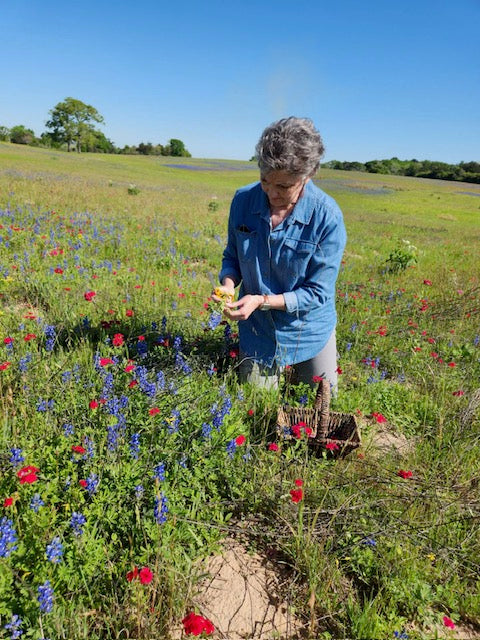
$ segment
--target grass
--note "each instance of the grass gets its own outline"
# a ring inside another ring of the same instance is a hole
[[[314,454],[303,439],[273,452],[268,445],[276,439],[276,412],[281,396],[236,383],[235,327],[220,323],[209,295],[221,261],[230,199],[236,188],[257,178],[254,164],[229,161],[68,154],[0,143],[0,291],[1,295],[0,418],[0,612],[3,637],[13,637],[12,620],[30,638],[167,638],[190,609],[196,578],[195,562],[220,546],[223,538],[247,522],[254,548],[272,548],[295,571],[295,606],[313,638],[430,638],[454,635],[442,622],[445,615],[461,627],[480,628],[478,490],[480,342],[479,329],[478,219],[480,204],[477,185],[324,170],[317,180],[344,210],[349,240],[338,284],[340,391],[331,408],[355,414],[361,425],[364,447],[341,460]],[[414,245],[416,262],[395,272],[387,271],[389,254]],[[406,447],[379,450],[374,441],[385,427]],[[55,594],[50,608],[40,603],[38,588],[48,580]],[[151,569],[152,581],[126,580],[135,567]],[[57,537],[63,549],[57,563],[49,559],[47,547]],[[303,500],[293,504],[290,492],[302,478]],[[17,472],[31,465],[39,470],[23,484]],[[292,389],[294,402],[304,403],[305,388]],[[81,533],[72,526],[73,513],[84,517]]]

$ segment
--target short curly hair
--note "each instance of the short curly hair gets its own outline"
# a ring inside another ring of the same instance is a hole
[[[321,136],[310,119],[306,118],[299,118],[291,116],[277,121],[265,128],[256,146],[256,159],[262,175],[266,175],[272,171],[285,171],[294,175],[299,175],[305,178],[314,176],[320,165],[320,160],[325,150]]]

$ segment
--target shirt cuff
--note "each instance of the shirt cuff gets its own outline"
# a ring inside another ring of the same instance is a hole
[[[298,310],[298,301],[296,293],[292,291],[283,293],[283,295],[285,302],[285,308],[288,313],[296,313]]]

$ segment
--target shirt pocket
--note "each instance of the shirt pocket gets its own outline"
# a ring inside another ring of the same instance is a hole
[[[306,274],[307,267],[316,249],[316,245],[315,243],[302,240],[298,240],[286,237],[281,254],[281,266],[285,268],[287,272],[295,276],[295,278],[303,278]],[[298,284],[297,281],[291,284]]]
[[[245,293],[259,293],[259,282],[257,270],[258,256],[258,235],[256,231],[249,232],[236,229],[235,231],[237,254]]]

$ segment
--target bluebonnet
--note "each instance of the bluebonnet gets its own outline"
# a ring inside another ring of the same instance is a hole
[[[54,400],[52,399],[47,400],[41,399],[39,399],[37,403],[37,411],[40,412],[46,412],[49,410],[53,410],[54,406]]]
[[[372,537],[366,537],[360,542],[363,544],[367,546],[371,546],[374,547],[377,545],[376,540]]]
[[[478,346],[480,343],[480,335],[476,335],[473,341],[474,346]]]
[[[232,330],[230,324],[227,323],[225,326],[224,331],[224,337],[226,342],[229,343],[232,337]]]
[[[231,439],[227,444],[226,446],[228,457],[233,458],[237,447],[235,439]]]
[[[135,486],[135,496],[137,500],[139,500],[143,497],[144,491],[144,489],[143,485],[140,484]]]
[[[45,347],[47,351],[53,351],[55,343],[56,338],[56,334],[55,327],[52,325],[46,325],[44,328],[44,334],[46,338],[46,340]]]
[[[39,509],[45,504],[40,495],[40,494],[36,493],[32,498],[30,504],[30,509],[31,509],[36,513],[38,513]]]
[[[178,462],[179,466],[183,468],[186,468],[187,466],[188,457],[186,453],[182,453],[181,457]]]
[[[84,438],[84,445],[86,450],[86,454],[83,456],[85,459],[90,458],[90,459],[94,457],[94,443],[93,441],[90,437],[86,436]]]
[[[155,480],[164,481],[165,479],[165,466],[163,462],[158,464],[154,467],[154,472],[153,476]]]
[[[167,323],[167,319],[165,315],[164,317],[163,315],[161,323],[161,328],[162,332],[165,332],[166,330]]]
[[[63,552],[63,545],[61,542],[60,537],[56,536],[52,540],[46,547],[46,554],[47,558],[50,562],[58,564],[62,560]]]
[[[16,551],[17,547],[17,542],[18,538],[12,521],[6,517],[2,517],[0,521],[0,558],[5,557],[9,557],[12,552]]]
[[[40,611],[44,613],[50,613],[53,608],[53,600],[54,592],[49,579],[43,585],[38,586],[38,600],[40,607]]]
[[[107,428],[107,448],[110,452],[114,452],[118,446],[119,433],[118,428],[118,423],[114,424],[116,425],[112,425]]]
[[[303,395],[299,397],[299,402],[301,406],[305,406],[306,405],[308,400],[308,396],[307,394],[303,394]]]
[[[192,368],[188,364],[185,359],[183,355],[179,352],[178,351],[175,357],[175,366],[177,369],[181,369],[186,375],[188,375],[192,372]]]
[[[167,517],[168,509],[168,501],[165,495],[162,492],[159,497],[155,497],[154,514],[155,519],[158,524],[162,524],[166,521]]]
[[[350,342],[349,341],[346,345],[346,350],[349,351],[350,351],[352,347],[352,343]]]
[[[72,371],[68,370],[62,372],[62,382],[65,384],[69,382],[72,376]]]
[[[74,434],[75,430],[73,425],[69,423],[65,423],[63,426],[63,430],[64,434],[66,437],[70,436]]]
[[[217,327],[218,327],[221,322],[222,318],[222,314],[221,313],[217,311],[213,311],[211,314],[207,323],[207,327],[211,330],[213,330]]]
[[[85,329],[90,329],[91,327],[91,322],[88,316],[84,316],[82,320],[82,328]]]
[[[202,434],[204,438],[209,438],[211,434],[212,427],[211,425],[207,423],[203,423],[202,426]]]
[[[10,455],[9,462],[14,466],[18,466],[24,461],[24,457],[22,453],[22,449],[20,448],[12,447],[10,450]]]
[[[70,523],[71,526],[75,535],[79,536],[83,534],[83,526],[86,522],[86,519],[84,515],[78,512],[73,512]]]
[[[213,363],[212,363],[208,369],[207,368],[207,373],[209,376],[213,376],[215,374],[216,370],[216,369]]]
[[[147,340],[138,340],[137,343],[137,353],[140,357],[144,357],[147,355],[148,351],[148,345],[146,341]]]
[[[394,638],[398,638],[400,640],[408,640],[408,636],[409,637],[407,633],[403,631],[401,632],[398,631],[394,631]]]
[[[98,475],[94,473],[92,473],[86,480],[86,489],[89,494],[92,495],[95,493],[98,487],[99,481]]]
[[[179,351],[181,348],[182,340],[181,336],[176,336],[173,341],[173,345],[172,345],[174,350]]]
[[[144,366],[138,366],[135,371],[135,378],[138,382],[139,388],[148,396],[153,398],[156,394],[156,385],[148,380],[148,369]]]
[[[165,388],[165,376],[164,372],[160,370],[160,371],[157,372],[156,381],[157,379],[157,390],[164,390]]]
[[[171,411],[171,417],[169,421],[168,422],[168,431],[170,434],[178,432],[179,426],[181,420],[181,416],[179,411],[175,409]]]
[[[135,459],[138,459],[140,450],[140,434],[138,433],[133,433],[130,439],[130,452],[131,456]]]
[[[30,363],[32,359],[32,355],[31,353],[27,353],[24,357],[19,360],[19,368],[20,372],[24,373],[26,372],[28,368],[28,364]]]
[[[10,623],[4,624],[4,629],[11,632],[10,638],[13,640],[20,638],[23,633],[20,627],[22,626],[22,620],[17,614],[13,614]]]

